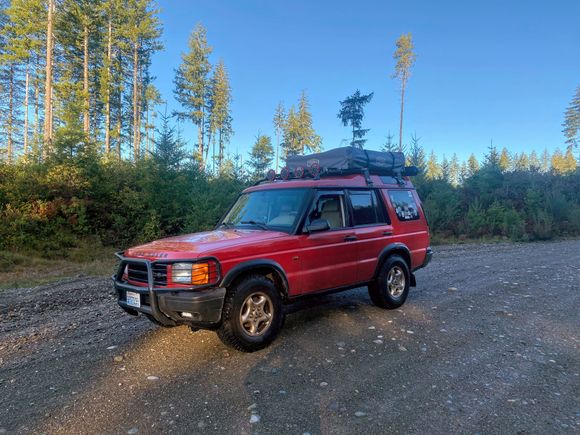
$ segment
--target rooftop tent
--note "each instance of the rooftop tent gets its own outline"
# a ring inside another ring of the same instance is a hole
[[[405,158],[403,153],[399,152],[381,152],[361,149],[348,146],[346,147],[332,149],[324,152],[301,156],[292,156],[287,158],[287,166],[289,170],[293,172],[299,167],[307,169],[314,165],[318,165],[322,172],[328,172],[358,170],[368,169],[370,173],[377,173],[385,175],[400,175],[404,173],[405,167]]]

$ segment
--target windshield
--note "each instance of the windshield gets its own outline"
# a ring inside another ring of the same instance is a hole
[[[221,223],[222,226],[241,227],[251,226],[267,230],[271,229],[285,231],[289,232],[294,227],[302,209],[308,190],[309,189],[273,189],[246,193],[241,195]]]

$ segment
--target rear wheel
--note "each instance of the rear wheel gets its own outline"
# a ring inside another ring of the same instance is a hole
[[[404,259],[399,256],[393,255],[388,258],[382,265],[376,280],[369,285],[369,295],[373,303],[379,307],[387,309],[394,309],[403,305],[408,295],[410,284],[410,274],[408,266]]]
[[[216,333],[223,343],[240,351],[251,352],[262,349],[271,343],[276,337],[281,329],[284,318],[281,300],[277,289],[273,282],[263,276],[253,275],[247,277],[228,290],[222,314],[222,324]]]

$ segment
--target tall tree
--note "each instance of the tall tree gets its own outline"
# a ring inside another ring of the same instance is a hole
[[[231,89],[227,72],[223,61],[221,59],[216,66],[210,85],[210,99],[209,124],[210,135],[217,135],[218,147],[218,155],[217,157],[218,167],[220,171],[223,163],[225,152],[225,147],[232,133],[232,128],[231,123],[232,121],[230,105],[232,100]],[[214,151],[214,162],[216,156]]]
[[[459,161],[457,154],[454,153],[450,162],[449,167],[449,178],[448,180],[452,186],[456,187],[460,184],[461,178],[461,169]]]
[[[53,138],[53,108],[52,104],[53,86],[53,66],[54,44],[54,22],[56,10],[56,0],[48,0],[47,9],[46,52],[45,75],[45,84],[44,93],[45,97],[44,108],[44,130],[43,153],[43,158],[47,158],[51,150]]]
[[[364,117],[364,106],[371,101],[374,93],[363,95],[362,96],[358,88],[353,95],[349,96],[344,100],[340,102],[341,108],[337,116],[340,119],[344,126],[352,126],[352,139],[350,143],[351,147],[356,147],[362,149],[366,140],[363,138],[369,130],[362,128],[362,121]]]
[[[578,146],[580,139],[580,85],[579,85],[564,115],[563,132],[566,139],[566,144],[571,145]]]
[[[276,136],[276,146],[275,169],[277,173],[279,170],[279,165],[280,143],[280,137],[283,132],[285,128],[286,118],[286,114],[284,106],[282,102],[279,102],[275,110],[273,121],[274,128]]]
[[[525,152],[523,152],[518,155],[517,153],[514,157],[513,163],[514,171],[518,171],[522,172],[530,170],[529,169],[529,161],[528,157]]]
[[[182,143],[177,136],[175,127],[170,125],[170,117],[165,109],[165,112],[161,114],[161,126],[158,132],[158,138],[155,142],[155,149],[153,153],[154,158],[163,168],[178,169],[181,163],[186,156]]]
[[[550,171],[551,165],[551,157],[547,149],[545,149],[542,153],[540,161],[541,165],[540,164],[540,169],[542,173],[546,173]]]
[[[201,24],[197,24],[192,33],[189,40],[189,51],[182,54],[182,62],[176,72],[174,83],[175,87],[174,92],[176,100],[180,103],[183,110],[176,113],[182,119],[188,119],[198,126],[198,158],[202,166],[204,165],[204,136],[206,101],[207,92],[209,84],[208,74],[211,72],[211,65],[209,59],[212,49],[207,42],[207,33],[205,28]]]
[[[414,51],[414,46],[411,33],[407,33],[400,36],[396,43],[396,49],[392,57],[396,60],[395,71],[392,78],[396,78],[400,81],[401,87],[400,127],[399,148],[402,152],[403,123],[404,107],[406,86],[411,74],[411,70],[416,60],[416,55]]]
[[[274,150],[269,136],[262,135],[258,135],[250,153],[249,165],[252,169],[253,174],[255,178],[264,178],[267,169],[271,167],[272,162],[274,159]]]
[[[536,172],[540,171],[541,167],[541,163],[535,150],[533,150],[530,155],[529,158],[529,169],[534,172]]]
[[[305,154],[305,151],[312,152],[319,152],[321,148],[321,138],[316,134],[312,125],[312,117],[310,113],[308,100],[305,92],[303,90],[298,107],[298,112],[293,105],[289,111],[285,124],[283,150],[284,148],[284,158],[293,155]]]
[[[132,72],[133,96],[132,106],[133,108],[133,129],[132,127],[134,159],[137,160],[141,157],[141,120],[143,101],[143,95],[147,86],[143,86],[143,68],[149,64],[151,56],[154,52],[162,48],[159,39],[161,35],[161,27],[158,16],[159,10],[155,8],[154,4],[152,0],[129,0],[128,4],[127,15],[128,39],[131,46],[133,58]]]

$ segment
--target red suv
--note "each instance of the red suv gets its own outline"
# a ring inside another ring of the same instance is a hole
[[[285,314],[283,306],[305,296],[367,286],[374,305],[388,309],[400,307],[406,300],[410,286],[415,286],[414,271],[427,265],[431,258],[428,227],[419,197],[405,172],[361,170],[324,170],[314,164],[308,169],[283,170],[281,176],[270,173],[269,178],[245,190],[213,231],[178,236],[152,242],[117,254],[121,265],[113,278],[119,305],[131,315],[142,313],[152,321],[164,327],[187,325],[194,329],[214,329],[223,343],[243,351],[255,351],[268,345],[279,334]]]

